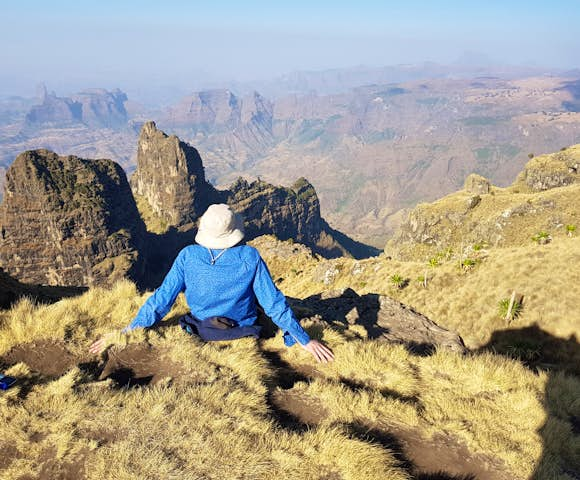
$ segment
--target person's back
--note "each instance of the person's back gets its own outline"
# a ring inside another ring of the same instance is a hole
[[[178,255],[162,284],[147,301],[125,331],[140,327],[148,328],[159,322],[169,311],[179,293],[184,292],[192,316],[201,320],[216,317],[226,317],[242,328],[256,323],[258,303],[284,333],[285,345],[290,346],[297,341],[319,361],[328,361],[333,359],[332,352],[320,342],[311,339],[297,321],[284,296],[274,284],[265,263],[255,248],[247,245],[237,245],[243,238],[243,221],[226,204],[211,205],[200,220],[200,227],[195,239],[199,244],[185,247]],[[103,337],[90,347],[92,353],[102,352],[106,343]]]

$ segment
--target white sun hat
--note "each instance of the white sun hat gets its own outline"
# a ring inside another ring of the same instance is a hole
[[[199,244],[207,248],[222,249],[232,247],[244,238],[244,229],[242,216],[232,211],[228,205],[224,204],[212,204],[200,218],[198,233],[196,234],[195,241]]]

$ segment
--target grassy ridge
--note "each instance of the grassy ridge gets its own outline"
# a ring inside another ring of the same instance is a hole
[[[580,271],[575,267],[580,257],[580,238],[560,232],[548,245],[538,245],[529,240],[527,245],[502,248],[488,248],[474,252],[472,244],[465,248],[465,254],[442,252],[434,266],[427,261],[399,261],[390,259],[384,255],[360,261],[350,259],[322,260],[303,252],[299,255],[293,256],[278,253],[274,238],[262,238],[254,242],[266,258],[273,275],[287,295],[302,298],[330,289],[354,288],[359,294],[378,293],[389,295],[412,307],[443,326],[459,333],[470,348],[478,348],[488,343],[495,331],[536,326],[558,338],[567,339],[575,335],[580,339],[580,313],[577,307],[577,300],[580,296]],[[520,315],[509,323],[499,316],[498,301],[510,297],[513,290],[524,295],[523,308]],[[409,283],[403,288],[398,288],[393,278],[396,274]],[[459,264],[468,257],[476,262],[466,267]],[[424,287],[423,278],[427,275],[427,288]]]
[[[122,281],[109,290],[94,288],[82,296],[47,306],[36,306],[25,300],[0,316],[0,355],[6,356],[18,344],[51,340],[75,358],[75,364],[60,376],[42,375],[21,362],[7,371],[20,378],[20,385],[0,395],[0,448],[11,460],[0,466],[3,479],[74,474],[79,478],[263,478],[279,475],[283,478],[406,479],[412,475],[388,447],[356,431],[391,432],[419,432],[427,443],[431,436],[444,433],[460,440],[475,454],[485,455],[511,478],[526,478],[537,470],[537,478],[552,478],[550,471],[565,479],[564,469],[580,467],[580,439],[573,431],[573,418],[580,418],[580,383],[577,378],[561,374],[533,373],[516,361],[490,354],[463,356],[441,351],[430,357],[414,357],[402,347],[366,340],[356,326],[342,332],[314,323],[305,325],[312,335],[324,339],[334,350],[338,359],[331,365],[318,365],[300,348],[283,349],[281,336],[259,342],[248,339],[230,343],[203,344],[183,334],[174,319],[186,310],[181,298],[159,329],[119,337],[111,348],[110,357],[141,345],[151,353],[149,361],[139,367],[159,381],[153,385],[124,389],[112,379],[99,381],[85,349],[97,334],[126,325],[144,299],[130,282]],[[308,406],[305,421],[314,424],[308,429],[299,429],[300,417],[292,427],[281,421],[271,397],[296,396]],[[287,371],[299,372],[302,376],[288,383]],[[29,354],[42,355],[42,348],[33,348]]]

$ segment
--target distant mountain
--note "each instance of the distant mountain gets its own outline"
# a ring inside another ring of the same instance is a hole
[[[545,69],[537,67],[520,67],[496,64],[485,55],[475,52],[466,52],[450,65],[446,65],[433,62],[425,62],[384,66],[366,66],[362,65],[346,68],[306,71],[295,71],[280,76],[270,81],[261,81],[234,85],[237,91],[247,92],[256,89],[268,96],[275,98],[283,97],[293,93],[301,95],[315,93],[319,95],[325,95],[345,93],[354,88],[367,85],[380,85],[422,80],[431,80],[443,78],[470,78],[481,75],[495,76],[507,79],[514,79],[544,74]]]
[[[65,127],[47,127],[48,123],[29,134],[16,123],[0,127],[0,167],[9,165],[20,151],[40,147],[90,158],[100,157],[116,159],[130,174],[136,167],[136,146],[139,129],[147,118],[154,118],[162,130],[196,146],[204,160],[205,176],[214,185],[224,189],[241,176],[247,179],[260,179],[269,183],[290,185],[298,178],[307,176],[319,195],[322,214],[333,227],[380,247],[401,221],[403,209],[437,198],[461,187],[469,173],[476,172],[500,186],[509,184],[528,160],[528,153],[538,155],[580,142],[580,93],[578,77],[528,76],[538,70],[505,66],[493,67],[423,64],[372,69],[364,67],[292,76],[279,89],[287,92],[295,81],[303,85],[293,95],[271,96],[253,91],[241,95],[227,89],[199,91],[185,97],[176,104],[149,116],[147,110],[124,101],[127,123],[121,126],[125,114],[116,107],[114,92],[98,91],[90,94],[48,99],[34,110],[38,118],[50,118],[51,104],[56,103],[54,111],[64,110]],[[312,92],[313,81],[341,93],[321,94]],[[70,102],[83,107],[79,118]],[[364,79],[373,77],[377,82],[360,86]]]
[[[118,89],[110,91],[103,89],[87,89],[71,96],[61,97],[41,87],[39,100],[8,98],[0,100],[0,186],[3,178],[1,167],[7,168],[20,152],[27,150],[46,149],[62,154],[72,154],[84,157],[97,158],[113,158],[131,172],[138,129],[135,130],[134,123],[126,108],[128,101],[126,94]],[[130,105],[132,111],[142,112],[137,106]]]
[[[81,92],[71,97],[59,97],[44,90],[40,104],[32,107],[25,117],[24,130],[27,134],[39,129],[59,127],[82,124],[94,128],[119,128],[125,126],[128,119],[124,104],[127,99],[126,94],[117,89],[111,92],[103,89],[90,89]]]
[[[473,171],[488,177],[497,185],[506,185],[513,180],[528,159],[528,153],[538,154],[580,142],[580,115],[573,111],[577,101],[576,83],[566,78],[538,77],[515,80],[481,76],[467,79],[444,79],[359,87],[347,93],[332,95],[292,95],[272,101],[272,109],[263,109],[255,119],[242,122],[239,115],[241,99],[230,92],[194,94],[195,102],[182,102],[178,111],[188,112],[187,105],[204,105],[207,117],[200,118],[201,108],[190,108],[196,115],[164,115],[160,123],[183,138],[195,143],[204,154],[207,176],[218,185],[227,185],[240,175],[259,177],[273,183],[290,183],[306,173],[320,196],[323,214],[336,227],[376,245],[383,243],[400,221],[400,210],[414,205],[420,200],[430,200],[461,187],[468,174]],[[258,128],[262,135],[243,136],[251,127]],[[199,98],[211,98],[204,103]]]

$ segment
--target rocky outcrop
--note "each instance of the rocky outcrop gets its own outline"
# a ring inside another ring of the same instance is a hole
[[[362,325],[367,332],[369,338],[374,338],[389,342],[404,344],[412,351],[418,354],[428,354],[437,348],[443,348],[462,353],[467,351],[464,342],[459,335],[440,326],[425,316],[415,311],[411,308],[385,295],[370,294],[359,296],[353,289],[329,291],[300,300],[291,300],[292,305],[300,317],[325,321],[332,324],[337,322],[346,327],[350,325]]]
[[[462,255],[475,244],[496,246],[519,245],[529,242],[539,232],[564,232],[564,225],[577,225],[577,212],[580,208],[580,174],[578,170],[580,163],[580,146],[572,146],[563,151],[534,158],[526,166],[513,185],[507,188],[490,188],[488,180],[476,175],[470,175],[466,181],[464,190],[455,193],[429,204],[420,204],[410,212],[386,247],[387,254],[402,259],[424,260],[449,248]]]
[[[519,176],[516,183],[523,184],[533,191],[543,191],[572,184],[580,181],[580,150],[577,146],[549,155],[543,155],[532,159],[525,167]]]
[[[331,228],[321,216],[319,200],[314,187],[302,176],[290,188],[273,185],[259,180],[249,183],[240,177],[226,192],[228,203],[245,218],[246,238],[252,239],[262,235],[272,234],[282,240],[292,239],[309,247],[316,253],[328,258],[343,256],[353,256],[357,258],[363,258],[378,254],[377,250],[354,240]]]
[[[23,282],[53,285],[81,286],[102,283],[127,275],[137,276],[138,249],[144,230],[124,172],[119,165],[109,160],[87,160],[71,156],[60,156],[45,149],[21,153],[7,172],[3,202],[0,206],[0,265],[11,275]]]
[[[279,187],[258,180],[250,183],[240,178],[228,189],[228,203],[246,219],[246,231],[248,238],[254,238],[260,235],[271,234],[282,240],[292,239],[310,246],[316,242],[324,228],[320,212],[320,207],[317,195],[311,184],[305,179],[301,177],[291,188]]]
[[[464,185],[464,189],[469,193],[477,195],[490,193],[491,185],[490,181],[486,179],[486,178],[476,174],[472,174],[467,177]]]
[[[144,197],[155,214],[168,224],[184,232],[194,229],[198,219],[210,204],[226,202],[244,217],[246,222],[246,238],[251,239],[264,234],[272,234],[283,240],[291,238],[312,248],[316,252],[329,257],[345,255],[368,256],[376,252],[331,229],[321,216],[319,200],[314,187],[304,178],[299,179],[290,188],[277,186],[258,180],[251,183],[241,178],[225,190],[218,191],[206,181],[202,161],[197,150],[174,135],[169,136],[157,128],[154,122],[147,122],[142,128],[138,149],[138,167],[131,179],[131,185],[135,193]],[[225,118],[223,112],[220,118]]]
[[[218,193],[205,179],[204,169],[201,158],[197,150],[174,135],[169,136],[157,128],[155,122],[146,122],[142,128],[138,144],[137,161],[137,169],[131,178],[131,186],[134,192],[145,197],[154,212],[170,226],[180,227],[193,224],[211,203],[216,203],[220,197]]]
[[[127,95],[118,89],[109,92],[103,89],[91,89],[83,91],[71,97],[59,97],[54,93],[48,93],[44,88],[41,103],[32,107],[25,117],[24,128],[24,133],[28,133],[45,128],[61,128],[76,125],[83,125],[93,128],[108,128],[117,129],[127,124],[128,117],[124,104],[127,100]]]

